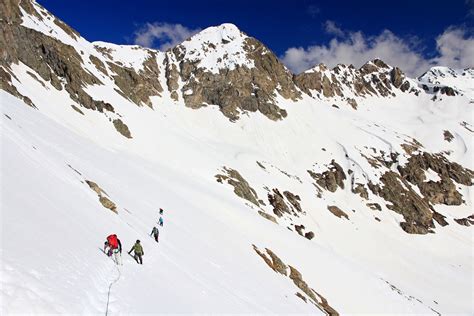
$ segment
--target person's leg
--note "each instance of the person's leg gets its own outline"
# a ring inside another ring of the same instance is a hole
[[[122,265],[121,255],[119,251],[118,250],[118,249],[114,251],[114,255],[115,263],[118,265]]]
[[[138,257],[139,259],[139,254],[138,256],[135,252],[134,257],[135,261],[138,263],[140,263]]]
[[[142,255],[140,255],[142,254],[138,255],[140,263],[141,264],[143,264]]]

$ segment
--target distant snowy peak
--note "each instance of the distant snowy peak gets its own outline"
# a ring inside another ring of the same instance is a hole
[[[292,75],[288,70],[272,52],[259,41],[243,33],[234,24],[221,24],[223,25],[208,28],[193,36],[166,53],[165,65],[168,88],[172,98],[176,101],[183,100],[186,106],[194,108],[210,105],[217,105],[229,120],[237,120],[243,112],[259,112],[273,120],[277,120],[286,116],[286,111],[280,108],[277,101],[278,95],[285,99],[297,100],[301,95],[292,79]]]
[[[432,67],[432,68],[419,77],[420,82],[427,82],[437,84],[442,84],[444,81],[456,79],[463,79],[474,80],[474,68],[458,69],[454,69],[447,67],[440,66]]]
[[[426,91],[437,93],[437,92],[448,95],[464,94],[472,100],[474,100],[474,68],[458,69],[454,69],[447,67],[436,66],[438,67],[433,67],[421,76],[418,79],[422,88]]]
[[[207,28],[178,45],[174,50],[182,54],[181,58],[189,61],[199,63],[199,67],[203,68],[215,74],[221,69],[233,70],[238,66],[252,68],[255,66],[252,60],[248,58],[246,52],[248,49],[248,41],[249,37],[242,32],[233,24],[227,23],[221,25]]]

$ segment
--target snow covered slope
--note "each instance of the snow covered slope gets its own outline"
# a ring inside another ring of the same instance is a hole
[[[207,29],[168,52],[98,42],[90,43],[35,3],[8,1],[1,4],[0,54],[8,57],[0,62],[1,136],[1,313],[192,313],[437,314],[470,314],[474,313],[473,202],[473,146],[472,77],[455,75],[447,82],[406,78],[398,69],[373,60],[360,70],[339,66],[339,75],[320,67],[319,74],[297,79],[260,43],[228,24]],[[101,251],[106,235],[116,233],[124,244],[123,265],[117,267]],[[126,254],[137,238],[142,241],[145,253],[143,266]],[[148,235],[159,218],[158,208],[166,209],[159,245]],[[422,88],[425,83],[448,86],[463,93],[446,93]],[[340,86],[342,94],[323,94]],[[376,93],[358,93],[370,86]],[[356,101],[357,107],[347,105],[348,98]],[[92,181],[102,189],[95,191]]]

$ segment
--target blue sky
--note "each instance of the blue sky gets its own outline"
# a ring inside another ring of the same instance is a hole
[[[446,66],[459,67],[473,66],[470,52],[474,56],[473,26],[474,18],[474,0],[428,1],[367,1],[316,1],[306,0],[284,1],[250,0],[238,1],[153,1],[136,0],[132,2],[120,1],[70,1],[37,0],[47,9],[77,30],[89,41],[99,40],[122,44],[134,44],[139,35],[148,32],[154,35],[138,43],[159,48],[167,48],[183,37],[203,28],[227,22],[234,23],[243,31],[261,41],[277,54],[293,71],[298,72],[318,62],[334,64],[339,57],[344,64],[351,62],[358,66],[364,58],[369,58],[373,55],[383,55],[391,50],[393,56],[387,55],[388,62],[403,62],[404,58],[396,58],[395,54],[413,53],[412,61],[405,65],[409,72],[442,62],[454,64]],[[444,47],[446,51],[468,50],[455,57],[456,52],[451,52],[449,58],[444,58],[437,41],[446,32],[450,33],[444,40],[443,45],[456,45],[461,47]]]

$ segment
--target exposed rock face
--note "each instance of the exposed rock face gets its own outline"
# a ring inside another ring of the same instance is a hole
[[[108,198],[104,196],[100,196],[99,198],[99,202],[106,208],[109,209],[114,212],[117,213],[116,208],[117,208],[114,202],[113,202]]]
[[[234,193],[238,196],[252,203],[257,206],[259,206],[258,197],[256,192],[249,184],[240,174],[239,172],[235,170],[230,168],[224,167],[224,172],[227,174],[219,174],[215,176],[219,183],[223,183],[223,181],[227,181],[227,183],[234,187]]]
[[[300,298],[306,303],[307,303],[307,300],[305,296],[304,296],[299,292],[298,291],[295,295]]]
[[[454,182],[471,187],[474,172],[454,162],[449,161],[443,154],[432,154],[425,152],[420,152],[423,146],[414,140],[413,144],[405,144],[404,149],[410,156],[405,166],[397,165],[398,173],[391,171],[385,172],[380,179],[382,185],[375,185],[369,181],[368,185],[371,191],[392,204],[387,204],[388,208],[404,216],[405,222],[400,225],[407,233],[425,234],[432,231],[434,227],[433,219],[442,226],[448,225],[444,216],[436,212],[430,204],[460,205],[464,202]],[[391,159],[375,158],[379,164],[389,168],[397,162],[397,155],[390,155]],[[439,181],[427,180],[426,172],[434,173],[439,177]],[[374,202],[366,204],[372,209],[381,210],[380,206]],[[417,186],[420,194],[413,189],[411,185]]]
[[[303,279],[302,274],[295,268],[290,265],[289,267],[290,269],[290,278],[298,288],[311,298],[314,302],[318,302],[318,301],[314,293]]]
[[[279,217],[282,217],[284,213],[291,214],[290,209],[286,203],[285,202],[283,196],[279,191],[278,189],[273,189],[273,194],[269,193],[268,195],[268,199],[271,206],[273,206],[273,213]]]
[[[474,175],[473,171],[469,170],[454,162],[450,162],[441,154],[430,154],[425,152],[421,154],[411,156],[407,164],[403,167],[399,167],[398,169],[402,177],[419,188],[422,195],[434,204],[459,205],[463,202],[462,196],[458,191],[453,181],[467,186],[471,186]],[[430,170],[434,172],[439,176],[440,180],[436,181],[429,180],[425,182],[426,178],[425,171]]]
[[[303,278],[302,274],[294,267],[290,265],[286,265],[274,252],[267,248],[265,248],[266,253],[262,252],[253,244],[253,248],[256,252],[272,270],[284,276],[288,276],[292,280],[296,287],[304,293],[308,297],[306,298],[304,295],[298,292],[296,295],[301,298],[302,298],[304,302],[307,302],[307,298],[314,304],[317,308],[325,312],[330,315],[339,315],[335,309],[329,305],[328,301],[321,295],[311,288]],[[290,270],[290,274],[287,273],[288,267]]]
[[[1,3],[0,18],[1,27],[0,38],[0,45],[1,65],[6,71],[10,71],[12,63],[22,62],[29,67],[38,73],[44,81],[49,82],[58,90],[65,89],[70,95],[72,99],[87,108],[103,110],[83,89],[86,85],[101,84],[99,79],[83,68],[83,62],[81,57],[73,47],[65,44],[53,38],[31,29],[21,26],[22,18],[20,7],[29,14],[36,15],[40,20],[45,18],[35,10],[32,4],[28,1],[22,1],[11,0]],[[9,79],[2,75],[2,79],[8,87]]]
[[[440,93],[443,94],[444,94],[448,96],[453,96],[457,95],[457,92],[451,87],[441,87],[440,89]]]
[[[444,227],[445,226],[449,225],[445,218],[447,218],[446,217],[439,213],[435,211],[433,211],[433,219],[439,224]]]
[[[382,210],[381,206],[377,203],[368,203],[366,204],[370,209],[380,211]]]
[[[404,76],[403,72],[397,67],[394,67],[390,72],[390,79],[393,85],[397,88],[398,88],[403,84]]]
[[[294,194],[289,191],[284,191],[283,193],[286,198],[288,201],[293,207],[295,209],[299,212],[303,212],[301,207],[300,202],[301,200],[299,196]]]
[[[342,97],[342,92],[340,83],[337,80],[334,75],[329,73],[327,67],[321,64],[309,71],[302,73],[293,77],[296,84],[302,91],[311,96],[313,96],[311,92],[313,90],[323,94],[324,97],[333,97],[337,95]]]
[[[281,274],[286,276],[287,274],[287,267],[281,259],[274,253],[269,249],[267,247],[266,250],[272,261],[272,265],[275,271]]]
[[[315,236],[314,232],[310,231],[308,232],[304,232],[305,228],[305,226],[301,224],[302,225],[295,225],[294,227],[297,233],[301,236],[306,238],[310,240]]]
[[[296,216],[300,213],[305,214],[301,207],[300,202],[301,200],[299,196],[294,194],[289,191],[284,191],[282,196],[279,190],[275,188],[272,193],[268,193],[268,199],[271,206],[273,206],[273,211],[276,216],[281,217],[285,214],[290,214]]]
[[[434,204],[457,205],[461,205],[463,202],[462,195],[458,192],[456,186],[450,179],[444,178],[439,181],[430,181],[422,183],[418,185],[423,196],[427,198],[430,202]]]
[[[2,68],[0,68],[0,89],[1,89],[22,100],[28,105],[31,107],[36,108],[36,107],[31,100],[31,99],[26,96],[22,95],[17,89],[16,87],[11,84],[12,80],[12,75],[14,76],[11,72],[7,72]],[[0,54],[2,48],[0,46]]]
[[[404,230],[408,233],[425,234],[429,232],[433,227],[434,229],[432,209],[428,202],[419,196],[401,176],[394,172],[390,171],[384,174],[380,179],[383,185],[383,187],[369,183],[369,187],[373,193],[380,196],[393,204],[386,207],[404,216],[405,222],[400,224],[403,230]]]
[[[83,111],[79,109],[79,108],[72,104],[71,107],[77,112],[82,115],[84,115]]]
[[[23,11],[41,20],[50,20],[59,27],[73,40],[80,40],[80,35],[64,23],[28,0],[8,0],[1,3],[0,20],[2,26],[0,34],[0,80],[2,89],[22,99],[30,106],[35,106],[28,97],[20,94],[12,84],[11,65],[21,62],[37,72],[43,81],[51,83],[58,90],[65,89],[78,106],[102,112],[111,110],[102,101],[93,99],[86,91],[87,86],[102,85],[106,76],[114,81],[118,93],[139,106],[146,105],[152,107],[152,97],[161,95],[164,90],[159,78],[163,71],[167,89],[173,100],[183,100],[187,107],[198,108],[209,105],[217,105],[225,116],[234,121],[246,112],[259,112],[272,120],[282,120],[288,113],[278,105],[278,97],[295,101],[302,97],[302,91],[313,97],[337,97],[355,109],[358,105],[356,98],[368,96],[393,96],[395,90],[418,93],[423,90],[419,89],[396,67],[392,67],[377,59],[367,63],[358,70],[351,66],[339,65],[332,69],[320,65],[304,73],[295,76],[291,74],[272,52],[259,41],[246,35],[230,24],[208,28],[165,53],[137,47],[132,48],[147,54],[138,70],[115,59],[109,48],[95,44],[96,55],[90,55],[43,33],[21,26]],[[449,96],[460,93],[447,86],[427,84],[427,92],[438,92]],[[92,64],[101,74],[94,74],[84,66]]]
[[[465,218],[455,219],[454,219],[459,225],[468,226],[466,227],[473,226],[474,226],[474,214]]]
[[[138,105],[145,104],[150,107],[152,107],[150,96],[160,96],[163,89],[159,81],[160,70],[158,66],[156,52],[149,50],[149,58],[143,62],[143,69],[138,72],[131,68],[118,65],[119,64],[108,62],[108,65],[115,74],[113,76],[115,83],[120,89],[122,95]]]
[[[107,193],[100,188],[98,184],[92,181],[86,180],[86,182],[92,190],[98,194],[98,195],[102,195],[102,193],[107,195]]]
[[[92,181],[88,180],[85,181],[92,190],[97,194],[99,198],[99,202],[106,208],[114,212],[115,213],[117,213],[117,208],[116,204],[106,197],[107,193],[96,183]]]
[[[248,37],[231,24],[225,24],[215,29],[204,30],[221,34],[222,40],[214,42],[201,42],[202,33],[197,35],[167,53],[167,61],[174,61],[174,64],[167,65],[168,88],[175,97],[181,93],[187,107],[196,108],[211,104],[219,106],[223,114],[231,120],[238,120],[241,111],[259,112],[273,120],[278,120],[286,117],[287,113],[276,104],[276,97],[279,93],[283,98],[295,100],[302,96],[293,82],[291,74],[271,51],[256,39]],[[223,56],[217,58],[217,64],[224,67],[210,70],[202,65],[208,56],[216,55],[223,51],[229,51]],[[230,60],[241,60],[244,53],[247,63],[225,64]],[[233,45],[239,45],[240,42],[242,52],[232,53]],[[179,92],[177,81],[178,76],[184,84]],[[196,46],[200,46],[201,53],[196,51]]]
[[[363,198],[367,200],[368,198],[368,192],[366,188],[363,184],[359,183],[355,183],[353,186],[352,191],[355,194],[357,194]]]
[[[311,288],[309,286],[304,280],[301,273],[295,268],[289,265],[290,269],[290,277],[296,286],[308,296],[316,304],[321,308],[328,314],[332,316],[337,316],[340,314],[332,307],[331,307],[326,299]],[[316,295],[320,298],[321,302],[317,299]]]
[[[253,247],[256,252],[266,263],[271,269],[283,275],[287,276],[287,267],[284,263],[277,255],[267,248],[265,249],[268,254],[270,257],[269,259],[266,254],[258,249],[254,244]]]
[[[305,228],[305,226],[303,225],[295,225],[295,229],[299,235],[303,236],[303,231]]]
[[[86,69],[85,64],[90,61],[102,74],[112,77],[119,88],[118,92],[138,105],[145,104],[151,106],[150,96],[160,95],[163,90],[158,80],[159,71],[155,53],[150,50],[149,57],[143,64],[143,69],[137,73],[135,70],[111,61],[105,65],[98,57],[93,55],[83,56],[73,47],[45,34],[21,25],[23,15],[19,8],[41,20],[50,19],[74,39],[81,37],[78,33],[69,27],[65,23],[37,8],[42,8],[37,4],[33,4],[29,1],[8,0],[1,3],[0,18],[1,29],[0,34],[0,50],[1,60],[0,79],[2,83],[2,89],[18,97],[23,98],[26,103],[32,106],[32,102],[27,97],[21,96],[11,84],[11,65],[21,62],[35,71],[44,81],[48,82],[58,90],[66,90],[73,101],[86,108],[99,111],[113,111],[113,106],[100,100],[94,100],[85,90],[86,86],[103,84],[99,78]]]
[[[446,129],[443,133],[444,139],[445,140],[449,142],[451,142],[454,137],[451,132],[450,132],[447,130]]]
[[[340,218],[344,217],[345,218],[348,220],[349,220],[349,218],[347,214],[338,207],[336,206],[328,206],[327,209],[333,214],[337,217]]]
[[[313,97],[338,97],[345,100],[356,110],[357,104],[352,96],[360,97],[371,96],[394,96],[394,90],[399,88],[402,92],[411,91],[418,93],[418,87],[413,87],[399,68],[389,66],[379,59],[376,59],[363,65],[360,69],[356,69],[351,65],[348,66],[340,64],[330,70],[325,65],[321,64],[309,70],[294,77],[294,81],[302,91]]]
[[[344,190],[344,180],[346,179],[346,175],[342,167],[333,160],[332,160],[328,169],[328,170],[322,173],[316,173],[310,170],[307,171],[313,179],[315,179],[317,184],[322,188],[327,190],[331,192],[335,192],[338,187]]]

